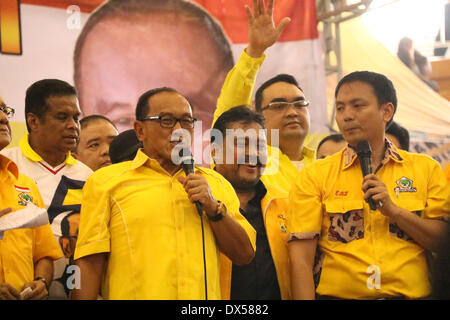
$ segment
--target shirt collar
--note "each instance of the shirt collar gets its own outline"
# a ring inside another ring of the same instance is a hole
[[[142,148],[139,148],[135,157],[132,161],[130,168],[133,170],[138,168],[142,166],[145,166],[157,171],[161,171],[167,174],[167,171],[160,165],[158,161],[152,158],[151,158],[144,153]],[[194,166],[196,171],[204,172],[201,167],[200,167],[196,165]]]
[[[1,172],[9,173],[15,177],[17,180],[19,176],[19,171],[17,165],[11,160],[5,156],[4,156],[0,154],[0,168]]]
[[[303,146],[302,150],[303,160],[314,160],[316,151],[305,146]],[[285,154],[277,147],[269,145],[267,145],[267,147],[269,158],[273,152],[278,152],[279,156],[279,158],[284,157],[290,160],[291,161],[286,154]]]
[[[383,159],[381,162],[380,166],[384,165],[391,159],[396,162],[400,163],[404,161],[399,154],[395,146],[386,137],[385,140],[385,154]],[[344,162],[344,166],[343,168],[344,170],[350,167],[354,162],[357,157],[356,151],[349,145],[347,145],[347,148],[343,150]]]
[[[260,203],[267,193],[267,190],[265,186],[261,180],[259,180],[255,186],[255,193],[254,197],[248,202]]]
[[[315,157],[316,151],[313,149],[307,148],[309,147],[304,146],[302,150],[302,153],[304,157],[304,159],[315,159]]]
[[[23,154],[28,158],[33,161],[37,162],[44,161],[42,157],[37,153],[33,150],[29,143],[29,134],[27,134],[19,141],[19,146]],[[77,160],[73,158],[73,157],[70,152],[68,152],[65,159],[65,164],[70,165],[76,164]]]

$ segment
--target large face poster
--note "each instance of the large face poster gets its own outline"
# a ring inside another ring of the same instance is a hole
[[[26,133],[24,107],[26,89],[34,82],[46,78],[55,78],[67,81],[76,87],[83,115],[102,114],[111,119],[121,131],[132,128],[135,117],[135,107],[139,96],[149,89],[165,86],[172,87],[187,97],[193,108],[202,132],[210,128],[215,105],[226,76],[247,44],[248,27],[244,6],[251,5],[252,0],[229,0],[225,1],[207,0],[186,1],[178,0],[159,1],[155,0],[21,0],[1,0],[1,14],[0,95],[7,104],[16,109],[16,114],[12,124],[14,144]],[[263,82],[280,72],[295,75],[310,102],[311,132],[326,132],[327,117],[326,113],[325,74],[316,22],[315,0],[277,0],[275,4],[274,20],[276,24],[284,17],[288,16],[292,19],[279,41],[266,52],[267,56],[257,78],[256,88]]]

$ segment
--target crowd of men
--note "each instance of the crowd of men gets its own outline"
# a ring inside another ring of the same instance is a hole
[[[276,28],[273,22],[273,1],[253,0],[253,10],[246,6],[249,29],[249,44],[225,79],[214,114],[211,135],[212,169],[194,165],[190,156],[173,157],[188,149],[197,119],[188,99],[176,89],[168,87],[150,88],[136,100],[134,128],[119,134],[115,123],[103,115],[91,115],[82,118],[76,90],[69,83],[54,79],[38,80],[27,89],[25,100],[25,115],[28,132],[16,147],[6,148],[11,142],[10,120],[15,112],[0,98],[0,218],[33,204],[47,210],[49,223],[39,227],[7,230],[0,239],[0,299],[230,299],[234,300],[327,299],[422,299],[433,297],[431,276],[443,283],[449,279],[445,272],[431,272],[433,260],[441,261],[443,240],[448,230],[450,189],[443,171],[437,162],[427,156],[408,152],[409,138],[407,131],[392,121],[398,105],[393,83],[384,75],[368,71],[352,72],[340,80],[335,90],[336,120],[340,133],[324,138],[316,151],[304,146],[309,129],[309,101],[295,78],[287,74],[275,75],[256,90],[253,109],[252,95],[258,71],[265,58],[265,51],[275,43],[289,22],[285,17]],[[360,141],[368,141],[373,172],[363,176],[357,146]],[[280,139],[272,141],[272,130]]]

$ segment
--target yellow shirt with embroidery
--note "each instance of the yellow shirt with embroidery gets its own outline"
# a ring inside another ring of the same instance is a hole
[[[3,237],[0,241],[0,283],[7,283],[14,287],[16,290],[21,291],[24,284],[34,279],[34,264],[42,258],[47,257],[54,260],[64,257],[61,250],[51,231],[49,224],[40,227],[9,230],[4,232]],[[44,207],[41,197],[37,188],[32,179],[19,173],[16,164],[5,156],[0,155],[0,209],[12,208],[12,212],[19,210],[24,209],[28,202],[32,202],[39,207]]]
[[[134,160],[117,164],[98,170],[87,180],[83,192],[80,227],[75,255],[75,259],[98,253],[110,253],[105,276],[102,285],[102,294],[105,299],[205,299],[201,223],[195,205],[190,202],[182,185],[176,178],[185,174],[181,169],[173,177],[165,171],[156,160],[148,158],[140,149]],[[215,198],[226,204],[229,214],[244,227],[255,249],[256,232],[239,212],[239,201],[230,183],[220,175],[211,169],[196,167],[196,173],[205,177]],[[220,299],[219,251],[211,228],[207,218],[203,216],[205,234],[208,294],[208,299]]]
[[[326,295],[349,299],[368,299],[398,296],[417,298],[427,296],[430,292],[427,264],[424,249],[416,243],[395,224],[377,210],[371,211],[368,204],[363,200],[363,192],[361,188],[363,178],[360,165],[355,153],[347,148],[337,154],[315,162],[299,174],[289,196],[290,203],[287,218],[287,228],[290,240],[312,239],[318,238],[315,271],[315,280],[319,279],[316,292],[321,295]],[[442,209],[449,192],[447,182],[438,163],[426,155],[415,154],[396,149],[388,143],[386,162],[375,175],[386,185],[392,200],[395,204],[426,219],[444,219],[449,216]]]
[[[252,95],[257,74],[258,71],[266,57],[265,55],[259,58],[252,58],[244,50],[236,64],[227,76],[218,99],[214,116],[213,125],[220,115],[234,107],[241,105],[252,105]],[[299,171],[289,158],[279,148],[268,145],[268,157],[267,166],[261,179],[266,184],[276,185],[289,193],[290,189]],[[311,163],[315,160],[315,151],[304,146],[302,151],[304,164],[307,165]]]

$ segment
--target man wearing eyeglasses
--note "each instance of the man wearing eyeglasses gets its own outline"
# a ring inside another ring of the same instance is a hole
[[[230,183],[219,174],[212,170],[195,166],[195,174],[185,175],[180,164],[175,161],[173,155],[178,146],[191,147],[188,141],[192,135],[195,122],[190,104],[182,95],[170,88],[157,88],[144,93],[137,102],[135,128],[138,139],[144,144],[134,159],[99,169],[87,180],[83,193],[80,227],[75,254],[76,263],[80,267],[81,288],[72,292],[72,299],[95,299],[101,286],[103,299],[221,299],[219,252],[223,253],[236,264],[247,264],[253,259],[255,244],[255,231],[239,212],[239,200]],[[202,217],[198,213],[194,201],[202,205]]]
[[[267,167],[261,179],[264,183],[275,184],[288,192],[298,172],[304,165],[313,162],[315,157],[314,151],[303,145],[310,126],[309,103],[295,78],[286,74],[279,74],[262,84],[255,94],[255,109],[264,116],[266,127],[268,131],[268,152],[269,156]],[[249,29],[249,45],[242,53],[240,58],[235,66],[228,74],[217,103],[217,108],[214,115],[214,121],[224,112],[235,106],[252,104],[252,94],[257,73],[265,58],[264,52],[278,40],[290,20],[287,16],[275,27],[273,21],[273,0],[269,1],[266,9],[263,1],[255,0],[253,4],[253,13],[246,5]]]
[[[53,276],[53,260],[63,257],[62,253],[53,235],[48,223],[40,227],[15,229],[5,231],[0,233],[0,300],[45,299],[48,295],[48,286]],[[3,216],[26,208],[31,202],[40,208],[44,206],[38,190],[34,182],[30,178],[20,174],[17,165],[7,157],[0,155],[0,225]],[[14,109],[7,106],[0,96],[0,150],[4,149],[11,141],[11,130],[8,119],[13,117]],[[25,290],[30,292],[21,294]]]

